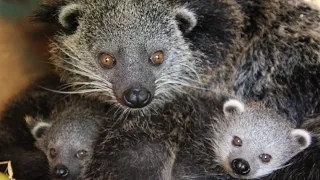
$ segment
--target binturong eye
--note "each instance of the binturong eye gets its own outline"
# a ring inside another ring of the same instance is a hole
[[[161,51],[157,51],[150,57],[150,61],[155,65],[159,65],[163,63],[164,59],[164,53]]]
[[[236,146],[241,147],[242,145],[242,141],[239,137],[235,136],[234,137],[232,143],[235,147]]]
[[[85,158],[87,155],[87,151],[83,150],[81,150],[77,152],[75,156],[76,158],[80,159],[80,160]]]
[[[101,67],[109,69],[113,68],[116,64],[116,60],[112,55],[104,53],[103,53],[99,55],[99,62],[101,66]]]
[[[266,163],[270,162],[272,158],[271,155],[267,154],[263,154],[259,155],[259,157],[260,158],[262,162]]]
[[[50,148],[49,153],[49,154],[51,158],[55,158],[57,154],[56,150],[54,148]]]

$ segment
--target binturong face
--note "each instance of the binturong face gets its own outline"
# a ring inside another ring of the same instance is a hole
[[[68,109],[60,113],[55,117],[51,117],[52,123],[39,122],[33,127],[31,132],[36,140],[36,146],[46,155],[49,166],[50,178],[57,179],[74,180],[85,171],[87,165],[93,154],[93,143],[96,136],[98,134],[96,122],[94,120],[95,116],[91,115],[90,112],[85,109],[82,111],[75,106]]]
[[[243,104],[237,100],[233,100],[225,103],[224,108],[227,123],[223,123],[223,131],[217,132],[217,137],[214,141],[215,152],[217,157],[216,161],[227,173],[236,178],[249,179],[257,178],[268,175],[274,171],[284,167],[289,160],[297,154],[309,146],[311,142],[311,136],[307,131],[300,129],[294,129],[288,121],[271,110],[257,104],[245,108]]]
[[[55,17],[58,21],[58,26],[61,27],[61,32],[53,38],[52,47],[52,58],[58,69],[64,81],[72,87],[72,93],[80,93],[113,104],[123,112],[135,112],[144,113],[159,105],[172,100],[176,93],[184,93],[183,87],[190,86],[197,80],[197,74],[194,69],[196,61],[183,35],[192,30],[196,23],[196,18],[194,13],[172,1],[164,0],[155,1],[151,0],[134,1],[112,0],[108,1],[92,0],[74,0],[67,3],[55,4],[47,4],[39,14],[39,18],[44,14],[49,14],[58,10]]]

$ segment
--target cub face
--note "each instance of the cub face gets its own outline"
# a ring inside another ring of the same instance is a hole
[[[285,166],[286,163],[294,156],[308,147],[311,143],[311,135],[305,130],[293,128],[288,121],[270,109],[267,109],[259,104],[252,104],[248,107],[245,107],[244,104],[237,100],[229,100],[224,104],[223,108],[226,118],[226,125],[224,125],[221,132],[218,132],[214,147],[216,147],[215,151],[217,158],[217,163],[229,174],[233,177],[247,179],[259,178]]]
[[[82,130],[87,127],[80,128],[82,127],[80,126],[77,127],[68,125],[63,126],[62,124],[56,123],[53,124],[45,122],[38,121],[31,130],[33,135],[36,140],[36,145],[47,157],[48,162],[51,176],[54,179],[74,179],[81,174],[83,169],[92,155],[92,140],[86,137],[86,135],[80,135],[84,132]]]

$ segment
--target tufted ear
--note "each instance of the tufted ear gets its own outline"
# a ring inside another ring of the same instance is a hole
[[[180,7],[182,8],[177,9],[176,18],[179,27],[181,31],[185,34],[193,30],[193,29],[197,24],[197,19],[195,13],[194,13],[190,10],[185,7]]]
[[[245,107],[243,103],[238,100],[234,99],[230,99],[226,101],[223,105],[223,111],[225,115],[233,114],[236,113],[240,113],[245,111]]]
[[[295,129],[291,131],[291,134],[293,137],[297,142],[299,146],[299,150],[301,150],[301,151],[305,149],[310,146],[312,137],[310,133],[305,130],[301,129]]]
[[[70,32],[74,32],[77,28],[79,24],[78,19],[81,13],[81,6],[77,4],[68,4],[64,1],[56,1],[58,2],[53,2],[41,5],[39,9],[35,11],[33,17],[32,15],[33,20],[43,23],[46,23],[51,25],[55,25],[63,28],[63,30]]]
[[[43,137],[47,131],[51,126],[51,124],[44,122],[39,122],[37,123],[36,123],[34,127],[31,130],[31,132],[34,138],[37,140],[41,139]]]

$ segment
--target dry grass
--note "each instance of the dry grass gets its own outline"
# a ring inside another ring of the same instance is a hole
[[[0,165],[6,165],[7,167],[5,172],[4,172],[7,176],[8,174],[8,178],[11,180],[13,180],[13,171],[11,163],[11,161],[6,161],[4,162],[0,162]]]

